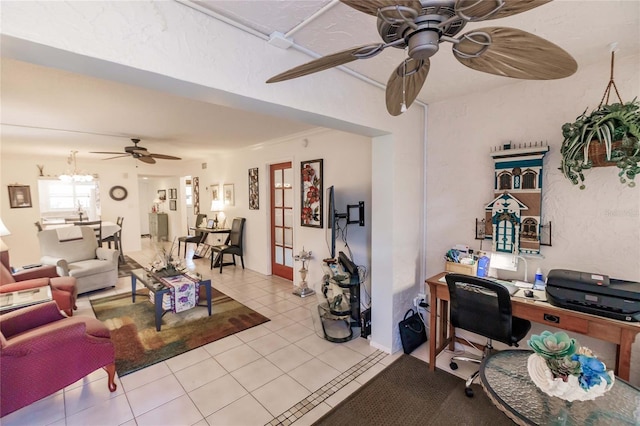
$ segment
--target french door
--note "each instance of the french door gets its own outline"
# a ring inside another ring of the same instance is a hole
[[[275,164],[270,166],[271,228],[271,250],[272,274],[289,280],[293,280],[293,228],[294,220],[293,216],[294,210],[293,171],[291,162]]]

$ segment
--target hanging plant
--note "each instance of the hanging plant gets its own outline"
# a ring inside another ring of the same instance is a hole
[[[606,166],[617,166],[620,170],[618,174],[621,183],[626,184],[630,187],[635,187],[634,179],[640,172],[640,104],[635,97],[631,102],[623,103],[613,80],[614,52],[612,52],[611,61],[611,77],[599,106],[587,116],[587,110],[572,123],[565,123],[562,127],[564,140],[561,147],[561,153],[562,157],[560,171],[575,185],[580,184],[580,190],[585,188],[584,182],[585,178],[583,171],[593,167]],[[620,103],[608,104],[610,92],[613,86]]]

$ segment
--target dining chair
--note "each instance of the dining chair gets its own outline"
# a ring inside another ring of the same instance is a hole
[[[451,273],[445,276],[450,296],[450,323],[455,327],[475,333],[487,338],[481,359],[460,355],[453,356],[450,361],[450,368],[455,371],[458,367],[456,361],[466,361],[479,364],[493,351],[492,340],[496,340],[510,346],[518,347],[518,342],[526,336],[531,327],[530,321],[512,316],[511,296],[508,289],[501,284],[488,280],[467,275]],[[473,396],[471,385],[480,372],[476,371],[467,380],[465,384],[465,394],[469,397]]]
[[[116,222],[120,229],[112,235],[105,237],[102,240],[103,243],[107,243],[109,249],[111,247],[112,241],[114,245],[114,249],[118,250],[120,254],[119,255],[119,263],[125,263],[125,261],[122,246],[122,237],[121,239],[122,233],[123,223],[124,217],[118,216]]]
[[[75,227],[76,226],[86,226],[91,227],[94,231],[99,248],[100,247],[102,247],[102,221],[100,220],[96,220],[94,221],[86,221],[74,222]]]
[[[235,256],[239,256],[241,261],[242,267],[244,270],[243,251],[243,240],[244,228],[246,219],[237,217],[233,219],[231,230],[225,244],[211,246],[211,263],[210,270],[215,266],[219,266],[221,274],[223,266],[232,265],[236,265]],[[223,258],[225,254],[231,254],[233,258],[232,262],[227,262],[225,263]]]
[[[184,236],[178,238],[178,257],[180,256],[181,246],[183,243],[185,247],[184,250],[184,255],[186,259],[187,247],[188,243],[199,244],[203,239],[205,233],[199,231],[195,231],[194,235],[190,235]],[[203,221],[206,221],[207,215],[205,214],[198,214],[195,223],[195,227],[199,227]]]

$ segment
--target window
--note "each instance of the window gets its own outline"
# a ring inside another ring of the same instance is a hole
[[[51,218],[56,217],[63,218],[67,216],[74,217],[81,211],[84,218],[96,219],[100,216],[99,193],[99,185],[98,181],[86,182],[66,182],[56,179],[39,179],[38,183],[40,212],[43,218]]]
[[[536,181],[536,172],[530,170],[525,172],[523,175],[523,189],[535,189],[536,187],[535,183]]]
[[[508,172],[504,172],[499,175],[499,188],[500,190],[504,190],[511,189],[512,187],[512,181],[511,174]]]
[[[536,220],[532,218],[528,218],[523,221],[522,226],[522,238],[537,240],[538,236],[537,235],[537,225],[538,225]]]

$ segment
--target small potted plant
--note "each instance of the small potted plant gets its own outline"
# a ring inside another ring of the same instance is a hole
[[[576,185],[580,184],[580,189],[584,189],[584,170],[600,166],[617,166],[620,170],[618,174],[621,182],[631,187],[635,186],[634,177],[640,173],[640,105],[636,99],[630,102],[602,105],[587,115],[586,110],[572,123],[565,123],[562,127],[564,139],[561,149],[562,160],[560,169],[566,178]]]

